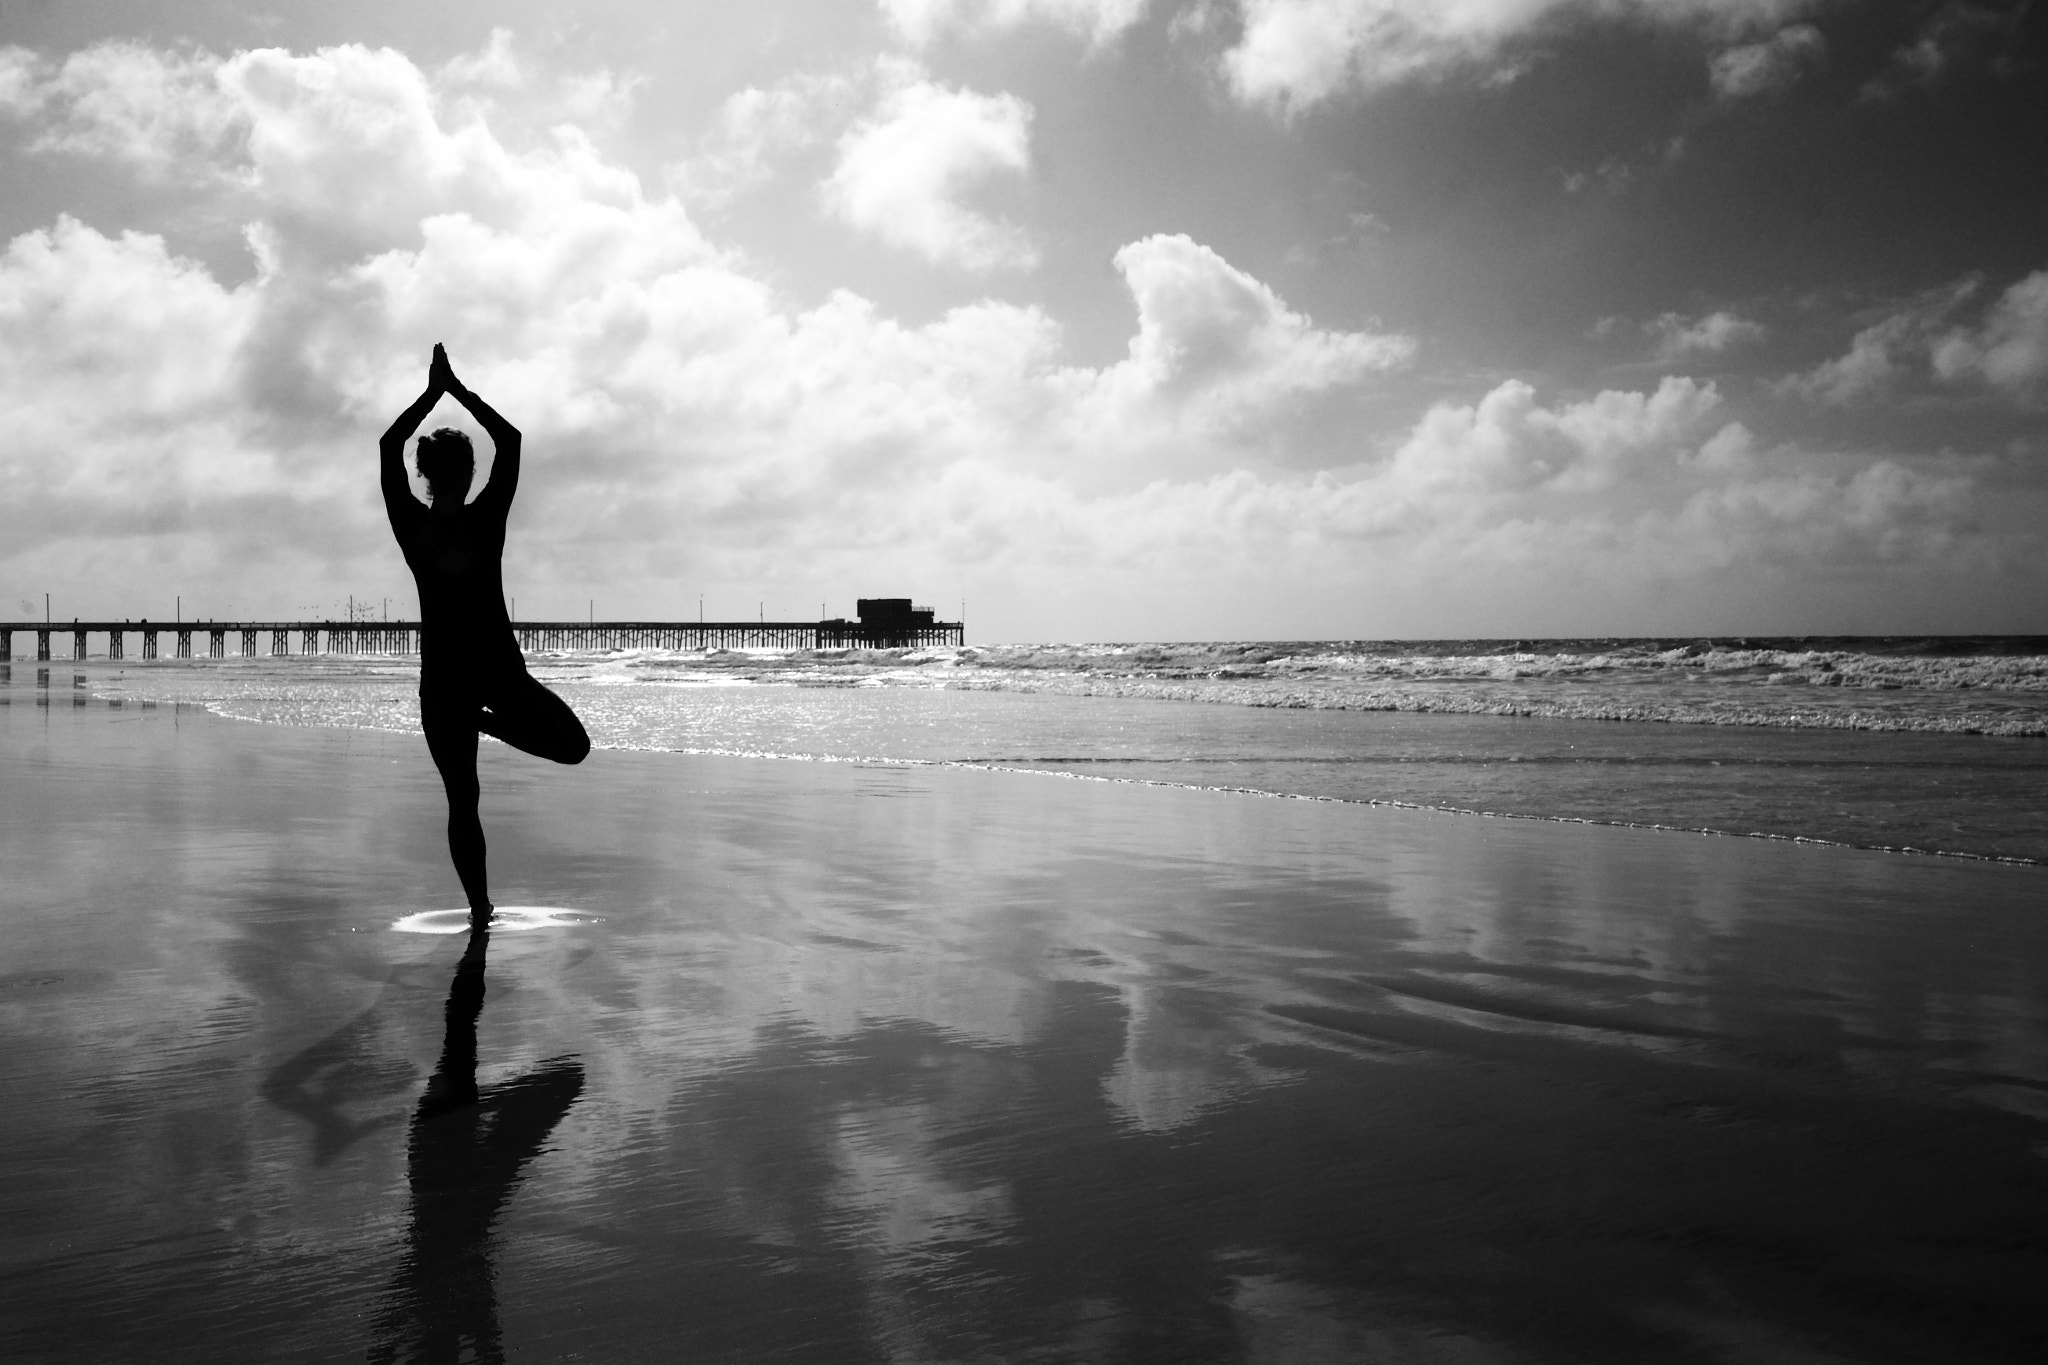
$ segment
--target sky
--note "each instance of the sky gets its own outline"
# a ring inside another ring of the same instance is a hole
[[[2048,6],[1981,0],[765,0],[742,5],[511,0],[287,5],[0,0],[0,617],[199,617],[265,619],[416,608],[376,490],[376,437],[422,389],[432,344],[525,435],[505,580],[524,619],[815,619],[869,596],[912,596],[980,641],[2048,632]],[[447,424],[482,433],[448,400],[425,428]]]

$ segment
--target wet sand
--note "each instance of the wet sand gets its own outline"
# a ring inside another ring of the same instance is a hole
[[[1995,1361],[2040,1358],[2048,1246],[2048,870],[1610,828],[1543,824],[993,772],[607,752],[567,771],[485,746],[485,817],[500,902],[571,909],[590,919],[489,938],[393,932],[400,917],[457,904],[438,788],[419,741],[381,733],[257,726],[11,686],[0,709],[0,1356],[10,1360],[506,1360]]]

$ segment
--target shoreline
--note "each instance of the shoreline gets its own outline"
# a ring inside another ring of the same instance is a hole
[[[1205,791],[1289,801],[1322,802],[1457,815],[1485,819],[1523,821],[1793,844],[1832,849],[2032,867],[2048,866],[2048,859],[1889,845],[1860,844],[1801,835],[1788,835],[1759,831],[1739,831],[1590,817],[1530,814],[1367,797],[1349,797],[1275,791],[1261,788],[1173,782],[1159,779],[1117,777],[1053,769],[941,760],[831,759],[789,754],[750,754],[737,756],[809,761],[892,762],[953,767],[1175,789]],[[720,753],[714,750],[666,750],[657,752]]]
[[[1948,846],[1925,838],[1927,821],[1940,813],[1930,804],[1915,827],[1897,822],[1888,829],[1882,816],[1865,837],[1846,837],[1844,832],[1826,829],[1826,821],[1784,827],[1787,821],[1770,811],[1736,812],[1732,818],[1714,819],[1716,798],[1692,796],[1667,787],[1647,794],[1647,799],[1600,801],[1596,785],[1610,779],[1597,769],[1583,775],[1553,771],[1546,777],[1527,764],[1511,776],[1521,787],[1513,793],[1483,793],[1495,799],[1474,802],[1472,790],[1421,791],[1431,785],[1472,788],[1470,774],[1443,773],[1432,779],[1417,773],[1429,761],[1360,766],[1350,777],[1307,771],[1299,758],[1283,756],[1256,766],[1240,761],[1223,764],[1220,781],[1174,771],[1210,761],[1101,753],[1082,758],[1056,759],[1026,754],[1012,759],[890,751],[886,741],[861,752],[790,751],[765,732],[766,744],[692,742],[682,737],[642,736],[625,740],[593,715],[594,744],[606,750],[783,758],[800,761],[941,764],[1066,775],[1107,781],[1218,790],[1288,799],[1333,800],[1349,804],[1425,809],[1493,818],[1636,829],[1858,849],[1915,856],[2036,866],[2048,865],[2048,838],[2006,804],[2017,796],[2022,773],[1988,766],[1983,779],[2000,781],[2004,786],[1975,796],[1950,784],[1948,799],[1963,822],[2001,812],[2006,825],[1956,839]],[[360,714],[333,716],[335,698],[313,698],[311,720],[286,710],[272,715],[286,704],[257,698],[199,698],[218,716],[260,724],[307,724],[418,735],[411,717],[407,670],[376,668],[366,676],[362,664],[351,662],[323,672],[340,673],[352,690],[366,694],[394,684],[407,692],[396,704],[365,711],[350,701]],[[1536,723],[1536,728],[1498,731],[1502,765],[1517,762],[1519,747],[1548,743],[1563,759],[1572,747],[1563,742],[1581,726],[1593,726],[1588,734],[1595,742],[1630,735],[1630,725],[1650,722],[1612,722],[1489,714],[1479,718],[1478,725]],[[1730,782],[1719,761],[1738,762],[1737,754],[1681,726],[1646,737],[1648,755],[1672,744],[1689,747],[1698,781]],[[1849,738],[1820,738],[1846,732],[1783,730],[1788,742],[1803,745],[1821,762],[1853,761],[1861,750]],[[1863,791],[1839,795],[1828,789],[1826,777],[1801,809],[1841,806],[1846,816],[1859,810],[1859,803],[1888,803],[1894,799],[1886,788],[1865,781]],[[126,670],[110,674],[106,661],[97,661],[83,673],[92,695],[109,703],[136,700],[117,685]],[[591,685],[570,677],[550,680],[565,689],[581,710],[594,702],[609,705],[625,695],[614,685]],[[1978,735],[1962,742],[1982,741],[1997,747],[1983,751],[1983,757],[2010,766],[2015,744],[2026,750],[2033,740]],[[1908,790],[1922,789],[1940,772],[1921,772],[1918,758],[1898,771],[1895,783]],[[172,676],[201,682],[219,663],[178,662]],[[1924,750],[1947,742],[1931,732],[1901,732],[1900,742]],[[1100,696],[1076,704],[1085,706],[1148,707],[1157,702]],[[1464,718],[1446,713],[1385,713],[1420,717],[1422,725],[1458,726]],[[985,696],[1034,697],[1045,693],[981,688],[952,688],[945,691]],[[2048,787],[2048,749],[2043,750],[2037,763],[2022,765],[2039,771],[2032,786],[2036,794]],[[1776,749],[1745,738],[1742,762],[1758,764],[1760,753]],[[1342,724],[1371,726],[1374,712],[1335,712]],[[1759,767],[1750,780],[1766,786],[1783,781],[1782,770]],[[1650,815],[1602,813],[1598,804],[1647,806]],[[286,677],[285,690],[307,685],[289,681],[290,670],[276,672],[260,667],[240,670],[246,675]],[[879,689],[914,704],[930,689]],[[1626,763],[1612,770],[1618,780],[1629,780]],[[674,689],[638,680],[628,686]],[[1842,749],[1841,759],[1829,758],[1829,746]],[[789,692],[810,694],[816,690],[791,686]],[[695,706],[705,699],[694,695],[682,699]],[[315,677],[313,687],[338,687]],[[1133,773],[1089,770],[1128,767]],[[1497,765],[1498,776],[1509,779],[1507,768]],[[838,689],[826,689],[825,696],[843,696]],[[23,690],[19,683],[12,690],[18,701]],[[1163,739],[1168,744],[1184,742],[1176,736]],[[1625,758],[1629,747],[1623,742],[1618,748]],[[1313,727],[1316,712],[1303,718]],[[0,686],[0,702],[11,690]],[[1249,731],[1243,743],[1257,744]],[[764,684],[779,693],[782,685]],[[877,689],[858,689],[857,696]],[[1502,794],[1520,798],[1505,802]]]

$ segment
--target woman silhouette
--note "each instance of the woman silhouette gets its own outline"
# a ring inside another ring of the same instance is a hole
[[[422,627],[420,700],[422,727],[449,801],[448,842],[475,924],[487,923],[492,912],[486,872],[486,846],[479,817],[478,734],[488,734],[526,752],[564,764],[580,763],[590,750],[588,736],[571,708],[527,673],[505,606],[501,564],[508,515],[520,468],[520,433],[455,377],[442,346],[435,345],[426,390],[390,427],[380,440],[381,484],[391,527],[418,585]],[[495,451],[491,480],[470,504],[464,501],[474,473],[474,452],[466,434],[444,427],[418,441],[417,468],[429,491],[426,506],[412,496],[403,464],[404,445],[445,393],[460,402],[491,436]]]

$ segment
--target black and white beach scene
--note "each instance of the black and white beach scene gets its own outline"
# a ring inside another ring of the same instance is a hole
[[[10,1362],[785,1362],[994,1365],[1999,1365],[2048,1359],[2048,7],[2017,0],[957,0],[249,5],[0,3],[0,1359]]]

